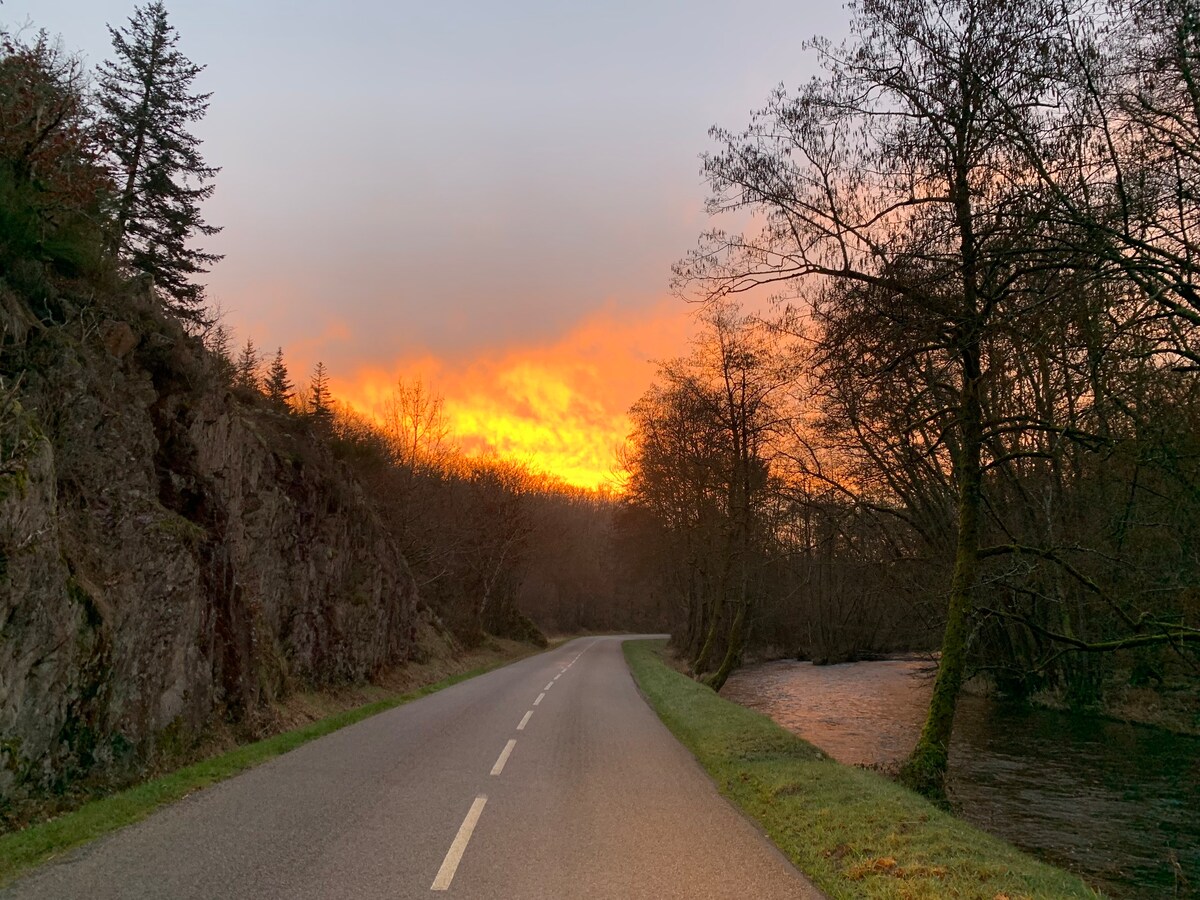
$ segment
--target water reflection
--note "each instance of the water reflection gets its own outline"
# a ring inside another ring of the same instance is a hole
[[[960,706],[951,756],[950,793],[964,818],[1030,851],[1081,874],[1115,897],[1200,896],[1200,739],[1086,717],[993,702],[986,698],[967,696]],[[818,667],[789,661],[767,663],[734,673],[721,695],[761,711],[847,764],[895,766],[917,740],[932,685],[930,665],[913,659]]]

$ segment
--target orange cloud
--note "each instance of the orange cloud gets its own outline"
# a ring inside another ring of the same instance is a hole
[[[648,388],[655,373],[651,361],[677,355],[685,350],[690,321],[687,307],[673,299],[636,314],[610,307],[592,315],[555,340],[541,344],[500,348],[463,363],[426,354],[400,359],[389,366],[363,365],[346,377],[333,379],[334,394],[364,414],[378,415],[398,380],[419,378],[444,399],[444,409],[452,435],[466,453],[492,452],[524,463],[579,486],[595,488],[611,481],[616,451],[629,432],[628,407]]]

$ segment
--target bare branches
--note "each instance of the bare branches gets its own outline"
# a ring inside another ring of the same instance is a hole
[[[841,511],[838,540],[889,549],[898,561],[924,555],[945,565],[946,628],[938,687],[912,773],[938,776],[978,598],[995,593],[1013,608],[1004,623],[985,618],[973,654],[1013,671],[1013,658],[1040,672],[1032,647],[1057,634],[1100,652],[1152,647],[1139,629],[1166,622],[1200,581],[1200,562],[1184,549],[1200,532],[1200,508],[1164,482],[1197,483],[1194,429],[1200,392],[1191,381],[1200,311],[1200,280],[1194,271],[1200,188],[1200,93],[1194,36],[1181,40],[1175,6],[1157,0],[1137,5],[1136,25],[1116,20],[1094,33],[1091,2],[867,0],[855,8],[851,40],[842,48],[818,41],[824,74],[792,94],[778,88],[742,131],[713,129],[718,148],[703,158],[713,216],[735,215],[750,226],[726,232],[719,220],[675,270],[675,290],[707,305],[768,290],[774,298],[779,333],[803,333],[809,352],[794,391],[793,419],[772,436],[787,482],[779,494],[805,522]],[[1068,681],[1088,676],[1063,659],[1047,676]],[[877,543],[851,537],[864,522],[876,531]],[[1189,645],[1191,623],[1164,632]],[[1045,632],[1012,633],[1027,620]],[[1162,425],[1162,416],[1181,416],[1179,427]],[[1086,566],[1067,547],[1091,554]]]
[[[1116,651],[1150,646],[1200,643],[1200,630],[1181,627],[1177,624],[1152,621],[1143,623],[1143,632],[1104,641],[1090,642],[1045,628],[1030,617],[984,607],[980,611],[1004,619],[1018,621],[1036,634],[1057,644],[1064,645],[1071,650],[1089,653],[1110,653]]]

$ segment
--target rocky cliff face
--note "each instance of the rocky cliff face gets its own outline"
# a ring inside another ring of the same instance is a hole
[[[164,746],[188,741],[217,720],[252,725],[274,697],[292,686],[360,679],[414,655],[420,608],[408,567],[357,484],[301,420],[239,400],[220,386],[199,343],[146,307],[121,316],[76,307],[65,325],[44,325],[31,316],[24,300],[0,287],[4,379],[0,392],[0,803],[24,793],[49,789],[86,775],[134,771]]]

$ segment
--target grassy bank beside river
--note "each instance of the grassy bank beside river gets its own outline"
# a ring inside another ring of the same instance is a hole
[[[966,898],[986,900],[1085,898],[1099,896],[1073,875],[1040,862],[927,803],[923,798],[876,774],[836,763],[816,748],[775,724],[767,717],[733,704],[670,668],[662,659],[663,642],[626,642],[625,655],[639,687],[668,728],[695,755],[725,795],[758,822],[791,861],[833,898]]]

